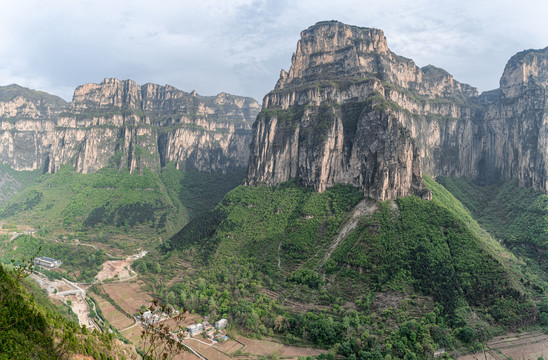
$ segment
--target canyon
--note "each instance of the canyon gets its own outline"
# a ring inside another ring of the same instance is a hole
[[[432,196],[423,183],[423,175],[464,177],[480,184],[512,179],[524,186],[547,192],[546,161],[548,154],[548,115],[546,103],[546,88],[548,84],[548,49],[523,51],[510,58],[502,75],[499,88],[479,94],[476,88],[456,81],[446,70],[430,65],[420,68],[411,60],[391,52],[382,30],[347,25],[336,21],[318,22],[301,33],[289,72],[282,70],[275,88],[264,97],[262,108],[255,100],[223,93],[210,97],[184,92],[168,85],[147,84],[140,86],[130,80],[105,79],[101,84],[84,84],[75,90],[72,102],[68,103],[58,97],[12,85],[0,88],[0,162],[17,170],[37,170],[53,173],[66,163],[81,173],[93,172],[108,166],[135,172],[147,168],[158,170],[173,162],[177,168],[202,172],[226,172],[229,168],[247,169],[247,185],[276,185],[291,180],[321,192],[337,183],[352,184],[373,199],[384,200],[414,194],[427,199]]]

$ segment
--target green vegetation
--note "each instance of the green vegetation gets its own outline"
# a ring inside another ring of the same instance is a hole
[[[463,179],[448,177],[442,177],[437,180],[466,206],[481,225],[497,239],[505,244],[512,252],[526,261],[527,267],[541,278],[544,282],[544,287],[547,288],[548,272],[548,196],[532,189],[520,188],[516,182],[509,182],[487,186],[480,186]],[[538,280],[531,274],[532,278],[525,281],[537,284]]]
[[[21,97],[30,101],[43,101],[54,106],[65,106],[67,103],[61,98],[57,96],[49,94],[45,92],[33,90],[15,84],[11,84],[13,85],[0,86],[0,101],[5,102],[12,101],[17,97]]]
[[[184,172],[176,169],[173,164],[168,164],[159,176],[166,186],[172,198],[177,198],[181,204],[183,204],[190,218],[196,217],[212,209],[222,200],[223,196],[235,187],[241,184],[245,176],[245,169],[230,169],[225,173],[220,172],[202,173],[191,171]]]
[[[66,311],[52,304],[44,293],[31,280],[27,281],[23,279],[31,268],[26,263],[22,267],[14,268],[7,268],[0,265],[0,359],[4,360],[27,359],[69,359],[73,354],[90,355],[97,359],[110,359],[116,356],[112,351],[112,335],[107,333],[101,334],[94,332],[90,334],[85,327],[81,328]]]
[[[91,247],[68,243],[58,243],[47,241],[28,235],[20,235],[11,242],[9,242],[9,238],[0,239],[0,261],[5,264],[9,264],[11,259],[23,257],[28,258],[35,255],[38,249],[41,249],[37,256],[43,256],[52,257],[63,262],[62,266],[58,269],[52,270],[43,269],[43,272],[51,278],[60,278],[65,277],[74,281],[78,281],[93,282],[95,276],[101,269],[103,263],[106,259],[105,253],[101,250],[96,250]],[[14,265],[21,265],[17,260]]]
[[[80,240],[103,243],[114,251],[121,250],[127,253],[139,247],[156,242],[159,236],[169,237],[187,223],[189,218],[197,216],[215,206],[229,190],[241,183],[244,175],[243,169],[229,171],[225,174],[218,172],[204,174],[177,170],[173,164],[167,164],[164,170],[158,173],[145,168],[138,174],[112,168],[104,168],[95,173],[85,174],[78,173],[68,166],[63,166],[56,174],[44,174],[15,196],[0,209],[0,219],[5,224],[14,224],[31,226],[39,230],[38,236],[51,240],[61,236],[72,234]]]
[[[474,349],[500,329],[515,329],[534,322],[538,310],[531,298],[543,292],[524,280],[518,261],[507,252],[474,221],[469,211],[442,186],[427,178],[427,186],[433,191],[433,201],[426,201],[412,196],[382,203],[365,200],[377,210],[363,217],[331,253],[334,239],[349,218],[351,209],[364,197],[353,187],[338,185],[321,194],[289,183],[276,187],[238,187],[231,191],[213,211],[192,221],[160,249],[135,262],[136,270],[144,274],[150,289],[170,304],[216,318],[225,317],[242,331],[255,336],[272,336],[294,344],[312,343],[349,358],[429,358],[437,347]],[[173,285],[166,286],[166,280],[175,278],[182,271],[185,275]]]
[[[514,282],[514,275],[496,255],[459,217],[457,211],[445,207],[437,198],[437,188],[434,192],[434,201],[429,202],[413,197],[400,198],[396,201],[398,205],[397,209],[392,209],[388,204],[382,203],[378,212],[367,221],[363,222],[356,231],[344,240],[333,255],[334,260],[340,265],[346,264],[359,271],[359,278],[374,290],[382,290],[386,288],[401,289],[411,286],[420,293],[431,296],[443,306],[447,315],[454,316],[456,310],[462,307],[470,306],[496,320],[499,324],[517,326],[532,320],[534,313],[534,305]]]
[[[97,233],[99,229],[104,232],[121,233],[127,232],[129,227],[134,228],[136,234],[142,233],[141,238],[165,231],[172,232],[183,224],[186,218],[184,212],[177,212],[175,206],[158,174],[146,169],[140,174],[131,174],[127,172],[106,168],[92,174],[79,174],[67,166],[63,166],[57,173],[42,175],[36,182],[19,193],[5,206],[0,211],[0,218],[12,223],[24,224],[57,233],[70,232],[79,232],[84,238],[87,232]]]
[[[0,164],[0,208],[8,201],[17,193],[29,185],[37,178],[42,174],[39,170],[31,171],[17,171],[4,164]]]

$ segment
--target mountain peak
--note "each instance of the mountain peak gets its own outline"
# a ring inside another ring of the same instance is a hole
[[[537,84],[547,88],[548,84],[548,47],[541,49],[533,49],[525,50],[516,54],[510,59],[505,67],[503,74],[500,81],[500,86],[503,93],[506,97],[514,97],[520,94],[523,88],[529,85]]]
[[[389,52],[383,30],[347,25],[337,21],[322,21],[301,32],[301,38],[297,44],[297,49],[292,58],[291,68],[287,76],[282,75],[277,87],[282,88],[291,83],[306,81],[319,76],[342,76],[350,74],[364,73],[369,71],[366,54],[375,53],[383,54]]]

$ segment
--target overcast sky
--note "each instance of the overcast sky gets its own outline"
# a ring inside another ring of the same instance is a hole
[[[412,59],[420,66],[431,64],[444,68],[458,80],[478,87],[480,91],[496,88],[507,60],[519,50],[548,47],[548,2],[544,0],[442,0],[359,0],[355,1],[333,0],[290,1],[286,0],[147,0],[0,0],[0,85],[17,84],[58,95],[70,101],[75,87],[88,82],[100,83],[106,76],[134,80],[140,84],[148,83],[169,84],[185,91],[195,90],[202,95],[214,95],[220,92],[251,96],[260,102],[263,96],[275,86],[281,68],[288,70],[301,31],[319,21],[332,19],[359,26],[380,28],[385,32],[389,48],[395,53]]]

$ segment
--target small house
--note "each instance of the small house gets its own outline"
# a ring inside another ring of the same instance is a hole
[[[219,330],[221,330],[227,327],[228,326],[228,322],[227,319],[222,319],[216,322],[215,323],[215,328]]]
[[[192,324],[194,325],[189,325],[187,328],[189,335],[193,336],[203,331],[203,325],[201,324]]]

